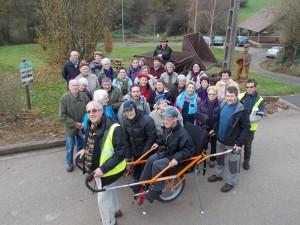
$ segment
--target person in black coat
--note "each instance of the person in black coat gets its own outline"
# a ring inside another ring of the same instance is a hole
[[[132,101],[126,101],[123,106],[123,111],[125,114],[125,118],[123,122],[123,127],[128,148],[127,149],[127,158],[130,159],[136,160],[149,150],[154,143],[157,137],[156,129],[155,124],[152,118],[147,115],[141,110],[137,109],[136,104]],[[132,178],[133,176],[133,182],[137,182],[140,177],[143,167],[142,165],[137,165],[133,167]]]
[[[69,82],[69,81],[76,78],[80,73],[80,69],[79,67],[80,63],[79,56],[78,52],[74,51],[73,50],[70,54],[70,58],[64,65],[61,72],[63,77],[67,82],[67,86]]]
[[[142,173],[140,180],[141,181],[149,180],[154,177],[162,171],[165,168],[169,165],[173,167],[177,165],[181,161],[189,158],[194,155],[195,149],[193,142],[189,134],[180,124],[178,120],[179,113],[177,109],[172,106],[168,106],[162,114],[164,118],[164,123],[166,128],[162,135],[157,139],[155,144],[153,144],[153,148],[159,148],[157,152],[148,158],[145,167]],[[161,193],[164,185],[164,181],[163,181],[153,183],[149,190],[145,195],[148,200],[152,201],[158,197]]]
[[[168,45],[168,40],[166,38],[162,38],[160,41],[160,45],[157,46],[153,54],[153,57],[157,56],[161,58],[162,59],[162,63],[164,64],[170,60],[172,52],[172,50]]]
[[[177,76],[177,83],[175,83],[174,87],[165,94],[165,95],[167,99],[170,103],[170,105],[174,105],[174,102],[175,104],[177,98],[185,89],[186,80],[186,76],[181,74]]]
[[[217,121],[219,110],[220,105],[219,101],[217,97],[217,90],[215,86],[211,86],[207,88],[207,91],[208,97],[206,100],[201,102],[198,106],[197,112],[203,113],[204,114],[208,116],[208,124],[206,124],[208,133],[212,130],[213,130],[214,126]],[[214,135],[210,137],[211,149],[211,154],[215,154],[216,152],[216,144],[217,140],[215,135]],[[212,169],[215,165],[215,162],[216,158],[211,156],[210,160],[209,165]]]

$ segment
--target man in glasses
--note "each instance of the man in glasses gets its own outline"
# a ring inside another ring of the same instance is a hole
[[[244,104],[248,111],[249,118],[250,122],[250,131],[246,142],[244,148],[244,160],[243,167],[245,170],[249,170],[250,166],[250,162],[252,143],[254,138],[254,134],[258,126],[258,123],[263,116],[264,114],[264,102],[262,97],[257,93],[256,89],[257,85],[257,81],[254,79],[248,79],[246,82],[246,92],[240,94],[239,96],[239,100],[241,100]]]
[[[155,142],[157,135],[154,121],[151,117],[147,115],[142,111],[138,109],[134,101],[128,100],[123,105],[123,111],[125,115],[123,122],[123,127],[128,147],[127,158],[130,159],[136,160],[149,150]],[[133,167],[132,176],[133,179],[132,182],[138,182],[144,166],[140,164]]]
[[[220,153],[230,149],[234,150],[228,155],[229,167],[229,172],[227,178],[226,184],[222,187],[221,192],[228,192],[237,184],[239,175],[238,166],[239,155],[243,145],[245,144],[248,136],[250,127],[249,118],[247,110],[243,104],[238,100],[238,90],[235,86],[230,86],[226,88],[225,98],[226,100],[221,103],[218,119],[214,127],[214,130],[210,131],[210,135],[216,134],[217,138],[216,153]],[[217,165],[213,175],[208,178],[208,182],[214,182],[224,180],[222,176],[224,172],[226,163],[227,155],[220,155],[216,157]]]
[[[124,135],[122,128],[117,122],[111,119],[103,113],[103,106],[98,102],[92,101],[87,104],[86,109],[89,118],[86,133],[86,139],[85,148],[78,152],[76,156],[80,155],[80,159],[84,159],[83,164],[83,171],[89,173],[94,172],[94,177],[97,183],[98,189],[107,188],[113,188],[115,185],[115,181],[119,179],[124,174],[126,167],[125,157],[126,147]],[[110,225],[112,224],[117,225],[116,217],[122,216],[122,212],[120,210],[120,206],[115,189],[101,192],[98,193],[98,204],[102,222],[103,225]]]
[[[161,136],[159,136],[155,144],[151,147],[158,148],[157,152],[153,155],[149,157],[146,164],[141,176],[140,181],[149,180],[154,177],[169,165],[173,167],[177,165],[181,161],[189,158],[193,156],[195,150],[193,142],[190,136],[186,130],[181,126],[178,120],[179,113],[177,109],[172,106],[168,106],[162,114],[164,119],[164,123],[166,128]],[[158,198],[162,191],[164,185],[164,181],[163,181],[153,183],[149,190],[145,195],[148,200],[151,201]]]
[[[73,172],[73,151],[76,141],[77,152],[83,149],[84,139],[82,134],[83,124],[83,120],[85,112],[85,108],[89,100],[88,96],[79,90],[79,84],[77,80],[73,79],[69,81],[68,87],[69,91],[62,96],[60,100],[59,112],[60,118],[64,123],[66,143],[66,157],[67,169],[66,167],[67,172]]]

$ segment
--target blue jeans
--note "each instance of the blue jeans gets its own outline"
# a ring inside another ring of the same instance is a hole
[[[76,142],[77,152],[84,148],[84,139],[82,135],[82,134],[78,133],[80,134],[78,134],[74,136],[66,136],[66,161],[67,165],[72,165],[73,163],[73,151],[75,144],[75,140]]]

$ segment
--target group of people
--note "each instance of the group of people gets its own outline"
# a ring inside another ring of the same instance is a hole
[[[186,76],[175,72],[175,65],[169,61],[172,49],[168,47],[166,39],[161,39],[161,45],[154,51],[153,65],[146,65],[144,59],[133,59],[128,71],[123,67],[119,68],[117,73],[111,66],[111,61],[107,58],[101,59],[101,52],[95,52],[95,60],[89,64],[85,61],[79,61],[77,52],[71,52],[70,59],[63,67],[62,74],[67,81],[68,91],[60,98],[60,117],[65,126],[66,140],[66,160],[68,173],[73,171],[73,150],[76,143],[77,155],[81,158],[85,174],[93,172],[98,188],[114,187],[116,180],[120,178],[126,169],[126,159],[135,160],[151,148],[157,148],[156,152],[149,157],[145,165],[134,166],[132,173],[132,182],[144,181],[152,178],[168,165],[175,166],[182,160],[192,157],[195,151],[193,142],[189,134],[184,128],[184,124],[188,122],[195,124],[194,116],[197,112],[207,115],[208,119],[207,129],[210,135],[211,154],[222,152],[228,149],[234,150],[229,156],[229,172],[226,183],[221,190],[228,193],[237,183],[238,175],[238,163],[240,151],[243,145],[245,150],[243,167],[246,171],[250,168],[251,146],[258,121],[263,117],[264,106],[263,100],[256,91],[257,83],[253,78],[246,81],[246,92],[240,94],[239,85],[231,79],[231,72],[223,69],[220,74],[221,80],[214,86],[210,84],[210,80],[205,71],[201,71],[200,63],[195,62],[190,73]],[[115,191],[98,192],[98,204],[103,225],[117,223],[115,218],[122,215]],[[211,158],[209,166],[216,169],[214,175],[208,178],[209,182],[221,181],[225,166],[226,155]],[[157,198],[161,193],[163,186],[163,182],[157,182],[149,187],[146,198],[151,201]],[[139,186],[132,191],[139,192]]]

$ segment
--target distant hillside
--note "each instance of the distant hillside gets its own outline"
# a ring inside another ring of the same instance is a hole
[[[268,8],[274,0],[249,0],[248,3],[247,8],[244,8],[240,9],[239,15],[239,19],[238,24],[242,22],[248,18],[253,15],[260,10],[264,8]]]

